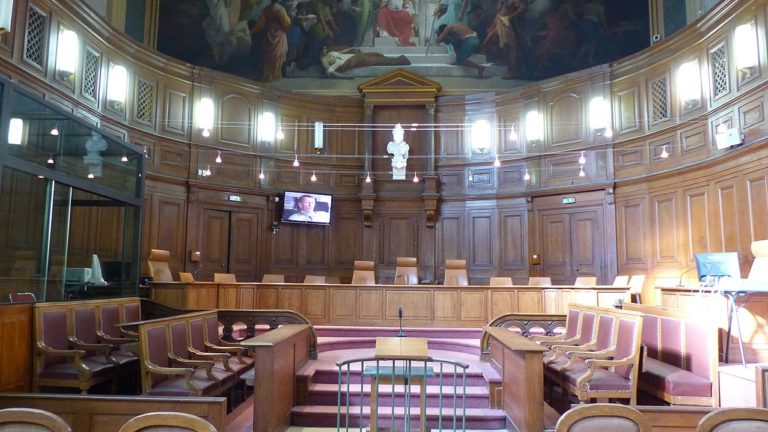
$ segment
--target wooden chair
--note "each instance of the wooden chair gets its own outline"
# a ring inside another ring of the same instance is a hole
[[[575,279],[573,286],[588,287],[592,287],[597,285],[597,277],[593,276],[580,276]]]
[[[395,274],[394,279],[394,284],[399,285],[415,285],[419,283],[418,276],[418,271],[417,258],[413,257],[397,257]]]
[[[466,268],[466,260],[456,259],[448,259],[445,264],[444,285],[461,286],[465,286],[469,285],[468,276]]]
[[[753,408],[726,408],[717,410],[709,413],[700,420],[697,426],[696,432],[741,432],[745,431],[756,432],[768,432],[768,409],[764,408]]]
[[[9,299],[11,303],[33,302],[37,301],[34,293],[30,292],[19,292],[15,293],[9,293]]]
[[[565,412],[558,421],[554,432],[600,431],[611,432],[651,432],[652,428],[648,419],[639,411],[629,406],[611,403],[598,403],[589,405],[579,405]]]
[[[284,275],[272,274],[264,274],[262,278],[262,283],[285,283],[285,277]]]
[[[513,281],[511,277],[491,277],[489,283],[490,286],[514,286]]]
[[[237,283],[236,277],[234,274],[226,273],[214,273],[214,282],[222,284]]]
[[[529,277],[528,285],[531,286],[552,286],[551,278],[549,277]]]
[[[5,431],[23,431],[46,432],[72,432],[71,427],[60,417],[47,411],[31,408],[9,408],[0,410],[0,430]]]
[[[193,274],[188,272],[179,272],[179,280],[182,282],[191,282],[195,281]]]
[[[614,280],[612,284],[612,286],[629,286],[629,276],[622,275],[618,275]]]
[[[354,263],[354,269],[351,284],[356,285],[376,285],[375,269],[374,261],[359,261],[355,260]]]
[[[306,275],[303,282],[305,284],[325,284],[326,282],[326,277],[321,275]]]
[[[168,262],[170,261],[170,252],[166,250],[151,249],[147,262],[153,282],[172,282],[173,279]]]
[[[571,343],[577,340],[579,336],[581,321],[581,314],[582,310],[575,304],[574,307],[570,307],[566,316],[565,331],[563,334],[555,336],[546,336],[542,335],[532,336],[531,339],[536,342],[545,346],[550,346],[558,344],[566,344]]]
[[[134,417],[127,421],[119,430],[119,432],[162,432],[170,429],[174,431],[205,432],[218,432],[216,428],[206,420],[188,413],[174,412],[152,412]]]
[[[629,302],[632,303],[642,303],[641,296],[645,280],[645,275],[634,275],[631,276],[628,284],[630,288],[629,291],[630,295]]]

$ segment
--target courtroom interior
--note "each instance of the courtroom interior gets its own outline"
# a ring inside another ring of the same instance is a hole
[[[304,0],[5,0],[0,2],[0,424],[53,431],[116,432],[167,430],[236,432],[369,431],[575,432],[589,430],[679,432],[768,429],[768,0],[498,0]]]

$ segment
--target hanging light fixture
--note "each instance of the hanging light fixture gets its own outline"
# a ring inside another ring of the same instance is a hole
[[[366,183],[371,183],[372,181],[372,180],[370,176],[370,172],[368,172],[366,177],[365,180]]]
[[[312,182],[316,182],[317,180],[317,178],[315,174],[315,172],[313,169],[312,173],[312,177],[311,175],[310,179]]]
[[[280,140],[284,139],[284,133],[281,127],[277,130],[275,137],[276,136],[277,141],[278,140]]]
[[[60,134],[60,132],[57,125],[56,125],[49,131],[50,135],[55,136],[59,136]]]
[[[583,165],[586,163],[585,152],[583,151],[582,150],[579,158],[578,161],[579,164]]]
[[[87,176],[88,179],[94,179],[95,177],[93,173],[89,173]]]
[[[55,162],[52,156],[53,155],[49,155],[49,156],[46,162],[48,163],[46,164],[54,164]]]
[[[669,157],[669,153],[667,151],[667,145],[664,145],[662,151],[660,155],[661,158],[665,159]]]
[[[298,160],[297,154],[295,154],[295,158],[293,162],[293,166],[295,167],[299,167],[300,165],[299,161]]]
[[[259,176],[258,176],[260,180],[264,180],[265,177],[263,169],[262,169],[259,174]]]
[[[222,151],[218,151],[217,154],[217,156],[215,160],[216,163],[222,163],[221,152]]]
[[[211,176],[212,174],[211,170],[210,169],[210,165],[207,165],[205,172],[205,176]]]
[[[128,158],[126,154],[124,154],[121,158],[121,162],[128,162]]]
[[[583,169],[583,165],[581,166],[580,167],[579,177],[585,177],[586,175],[585,171]]]
[[[501,166],[501,163],[497,155],[494,161],[493,165],[498,168],[499,167]]]
[[[530,181],[531,177],[527,168],[525,169],[525,173],[523,177],[524,181]]]
[[[419,181],[419,177],[418,179],[417,174],[418,173],[414,172],[413,182],[416,183],[420,182]]]
[[[515,129],[515,125],[513,123],[510,127],[509,138],[510,141],[517,141],[518,139],[518,135]]]

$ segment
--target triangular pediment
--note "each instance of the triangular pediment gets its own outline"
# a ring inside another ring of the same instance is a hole
[[[437,82],[400,68],[398,68],[359,85],[358,89],[367,102],[375,104],[397,104],[401,105],[433,103],[441,90],[441,85]]]

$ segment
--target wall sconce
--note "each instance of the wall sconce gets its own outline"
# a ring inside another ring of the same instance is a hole
[[[128,79],[127,69],[121,65],[111,64],[109,70],[107,92],[107,105],[113,110],[122,113],[124,113]]]
[[[279,222],[275,221],[274,220],[271,224],[272,232],[273,234],[277,234],[280,228],[280,226]]]
[[[589,105],[589,122],[590,126],[598,136],[604,136],[609,139],[612,135],[610,106],[603,96],[599,96],[591,99]]]
[[[491,145],[491,127],[488,121],[483,119],[480,119],[473,122],[470,129],[470,144],[474,153],[479,154],[484,154],[488,153]]]
[[[735,43],[734,43],[736,63],[740,82],[751,77],[757,72],[758,58],[758,54],[757,37],[754,24],[750,22],[736,27],[735,32]]]
[[[260,117],[258,125],[258,133],[259,141],[267,145],[271,145],[275,141],[276,125],[276,119],[274,113],[268,111],[264,111]]]
[[[324,147],[324,123],[321,121],[314,121],[314,148],[318,154]]]
[[[14,1],[10,0],[0,2],[0,35],[1,35],[10,31]]]
[[[74,75],[76,71],[79,60],[79,37],[74,31],[62,29],[58,35],[58,39],[56,55],[56,67],[57,77],[70,85],[74,85]]]
[[[525,124],[525,135],[528,142],[533,146],[539,145],[542,137],[542,127],[539,112],[535,110],[526,113]]]
[[[207,97],[203,97],[198,104],[198,123],[201,130],[201,135],[206,138],[210,136],[210,132],[213,127],[215,114],[213,100]]]
[[[685,112],[689,111],[700,106],[701,92],[701,81],[698,60],[688,62],[684,63],[678,68],[677,85],[679,93],[679,97],[680,101],[683,105],[682,111]]]
[[[20,118],[11,118],[9,124],[8,137],[8,144],[17,145],[21,145],[24,133],[25,126],[24,121]]]
[[[508,137],[511,142],[516,142],[518,139],[518,135],[515,128],[515,124],[513,123],[510,127],[510,131]]]
[[[743,141],[743,137],[738,128],[729,128],[727,123],[721,123],[716,127],[715,140],[717,150],[727,149],[733,146],[740,145]]]

